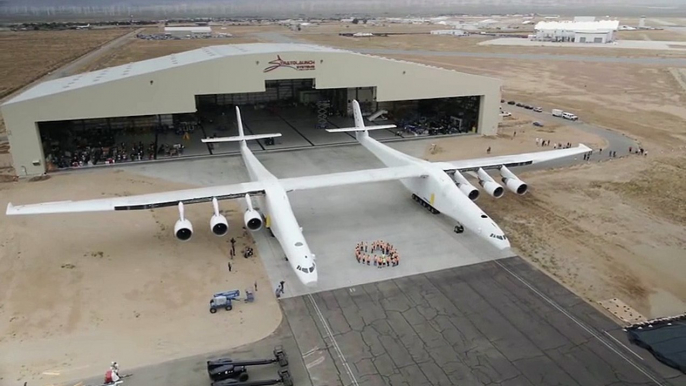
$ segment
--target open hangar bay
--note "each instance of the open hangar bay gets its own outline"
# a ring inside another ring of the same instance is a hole
[[[7,126],[14,166],[20,176],[29,176],[66,168],[185,156],[232,153],[237,151],[237,146],[226,144],[209,146],[200,142],[202,137],[236,135],[234,106],[241,106],[248,133],[280,132],[284,136],[274,141],[262,141],[251,144],[254,150],[282,149],[351,142],[353,137],[345,133],[328,134],[323,129],[350,125],[350,101],[357,98],[367,115],[386,110],[377,122],[385,124],[392,122],[415,133],[451,134],[472,132],[495,134],[499,120],[500,80],[421,65],[319,46],[295,44],[245,44],[214,46],[41,83],[3,104],[1,110]],[[386,136],[396,136],[395,132],[387,131]]]

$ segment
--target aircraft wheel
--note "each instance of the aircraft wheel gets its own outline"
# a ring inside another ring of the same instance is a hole
[[[241,373],[238,378],[238,381],[243,382],[244,382],[248,381],[249,377],[249,374],[246,372],[242,373]]]

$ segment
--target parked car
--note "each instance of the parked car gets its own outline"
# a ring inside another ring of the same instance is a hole
[[[537,112],[541,112],[544,110],[540,107],[536,107],[532,110],[534,111]]]
[[[502,117],[510,117],[511,115],[511,113],[509,112],[501,112],[500,115]]]
[[[539,127],[544,127],[544,126],[541,122],[535,121],[534,120],[533,125]]]
[[[575,115],[571,113],[567,112],[563,112],[562,114],[562,118],[569,120],[575,121],[578,120],[578,117]]]
[[[518,107],[522,107],[525,105],[520,102],[517,102],[516,105]]]
[[[524,106],[526,109],[533,110],[534,108],[534,107],[530,105],[526,105]]]
[[[505,100],[503,99],[502,98],[500,103],[505,103]]]
[[[516,102],[514,101],[508,101],[507,104],[510,105],[515,105]]]

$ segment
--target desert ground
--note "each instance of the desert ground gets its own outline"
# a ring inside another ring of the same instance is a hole
[[[261,40],[253,34],[257,32],[284,31],[286,27],[272,26],[228,26],[224,27],[214,26],[213,33],[232,33],[231,37],[223,38],[168,40],[153,40],[133,39],[117,50],[104,55],[83,68],[82,72],[92,71],[138,61],[145,60],[214,45],[256,43]],[[163,27],[155,28],[145,28],[141,33],[146,34],[163,34]]]
[[[250,236],[243,234],[241,212],[236,217],[237,206],[228,203],[221,205],[230,221],[230,235],[220,241],[208,232],[196,231],[194,243],[179,243],[173,235],[173,226],[178,216],[175,210],[73,217],[60,215],[49,218],[13,218],[0,221],[0,346],[4,355],[0,356],[0,385],[12,385],[27,381],[35,385],[55,384],[101,373],[113,359],[130,368],[181,357],[228,349],[258,340],[270,334],[281,323],[281,312],[258,255],[248,259],[242,257],[241,250],[252,243]],[[11,202],[33,202],[47,199],[58,200],[128,195],[183,188],[181,185],[116,171],[100,171],[60,175],[43,181],[0,184],[0,208]],[[208,313],[208,303],[213,293],[234,289],[246,290],[254,287],[256,281],[258,287],[255,303],[236,303],[232,312]],[[187,217],[208,218],[212,210],[209,203],[186,207]],[[237,239],[238,258],[229,259],[230,237]],[[232,272],[228,270],[228,261],[232,261]]]
[[[39,78],[45,74],[71,61],[120,36],[130,32],[128,29],[99,29],[95,30],[39,31],[0,32],[0,82],[0,99],[19,88]]]
[[[481,197],[479,203],[509,234],[516,252],[592,303],[616,297],[649,318],[680,313],[686,311],[686,290],[684,254],[686,247],[686,206],[682,197],[686,187],[686,132],[684,128],[686,92],[675,78],[673,68],[627,64],[436,57],[393,56],[397,59],[409,60],[469,73],[498,77],[504,81],[504,98],[573,112],[586,122],[616,130],[637,140],[649,153],[647,157],[630,156],[563,169],[522,173],[532,192],[519,198],[507,194],[500,200]],[[177,218],[173,211],[136,213],[131,216],[108,214],[108,227],[94,230],[92,224],[57,215],[48,224],[35,217],[0,221],[0,348],[14,355],[0,357],[0,384],[32,380],[45,384],[102,372],[91,364],[110,362],[114,353],[138,365],[215,349],[224,349],[257,339],[273,330],[281,318],[276,300],[259,292],[257,304],[239,304],[233,312],[210,315],[206,308],[209,295],[219,290],[250,287],[255,277],[260,288],[270,288],[258,259],[238,259],[231,274],[227,268],[228,245],[211,242],[200,251],[197,244],[177,244],[169,228]],[[336,27],[321,38],[311,31],[291,32],[282,27],[227,27],[233,38],[190,41],[134,41],[90,64],[90,70],[196,48],[193,44],[224,44],[241,41],[260,41],[259,32],[276,31],[310,41],[347,48],[366,47],[434,50],[476,50],[479,38],[465,39],[422,35],[371,39],[338,38]],[[44,181],[0,184],[0,207],[11,201],[32,202],[142,193],[183,187],[177,184],[140,177],[124,172],[87,171],[56,176]],[[605,147],[603,140],[561,124],[536,129],[530,119],[513,111],[514,118],[504,120],[497,138],[455,138],[435,141],[438,151],[431,153],[427,144],[426,158],[434,160],[482,156],[489,145],[494,155],[538,149],[533,138],[543,137],[562,142],[583,143],[595,147]],[[260,328],[230,335],[230,340],[217,340],[218,331],[240,322]],[[238,218],[231,217],[234,237],[244,244]],[[25,79],[33,79],[42,73],[33,67],[20,68]],[[116,337],[113,349],[102,356],[107,333]],[[187,209],[201,216],[211,210],[203,204]],[[129,240],[132,226],[140,235],[124,245],[116,240]],[[555,49],[526,47],[536,52],[550,53]],[[139,343],[136,354],[125,350],[134,342]],[[155,248],[150,248],[150,233],[156,234]],[[623,55],[612,49],[600,55]],[[599,55],[596,49],[582,54]],[[122,289],[119,282],[135,287]],[[202,231],[193,237],[209,237]]]

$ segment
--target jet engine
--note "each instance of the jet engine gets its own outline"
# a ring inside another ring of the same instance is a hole
[[[244,215],[244,221],[245,225],[249,230],[253,231],[257,231],[261,229],[263,222],[260,213],[253,209],[252,203],[249,195],[246,193],[246,201],[248,209],[246,211]]]
[[[519,195],[523,195],[528,191],[528,187],[526,183],[519,179],[506,167],[502,166],[500,170],[502,181],[509,190]]]
[[[490,195],[495,198],[499,198],[503,196],[504,192],[504,188],[500,185],[481,168],[479,168],[477,172],[479,183],[486,192]]]
[[[476,201],[480,194],[479,190],[469,183],[464,176],[463,176],[456,170],[452,177],[460,191],[468,197],[471,201]]]
[[[184,241],[189,241],[193,233],[193,228],[191,222],[184,217],[184,207],[182,202],[179,202],[178,206],[179,210],[180,219],[176,223],[174,227],[174,233],[177,239]]]
[[[221,215],[219,211],[218,202],[216,198],[213,198],[212,202],[213,204],[214,213],[211,219],[210,224],[211,230],[215,235],[219,236],[223,236],[227,234],[229,227],[228,222],[225,216]]]

